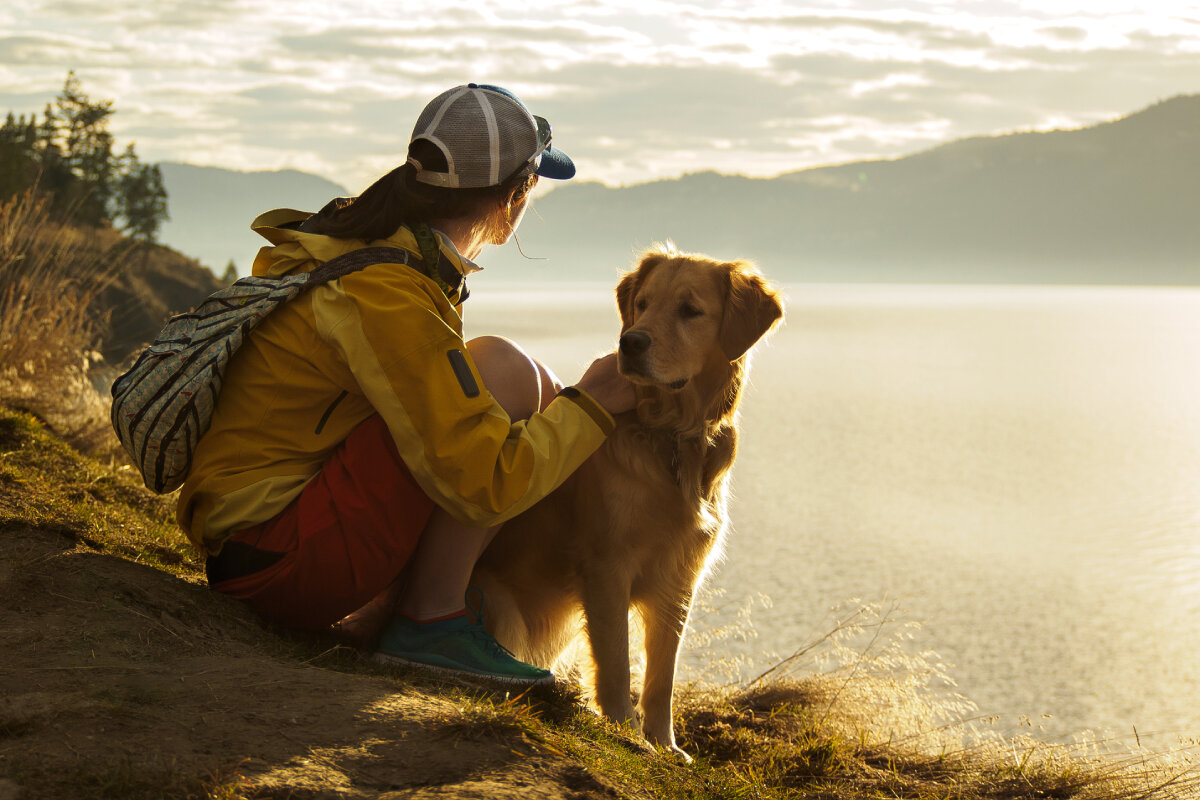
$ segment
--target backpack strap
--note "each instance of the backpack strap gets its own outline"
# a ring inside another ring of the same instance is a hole
[[[424,272],[422,260],[408,251],[400,248],[381,246],[356,249],[331,259],[320,264],[308,273],[307,286],[312,287],[336,280],[346,275],[378,263],[400,263]]]
[[[457,272],[441,255],[440,249],[433,243],[433,255],[427,253],[423,259],[402,248],[383,246],[360,248],[333,258],[319,265],[311,271],[305,285],[310,288],[327,283],[377,263],[399,263],[413,268],[431,278],[455,305],[465,300],[468,293],[465,283],[465,276]],[[449,273],[457,278],[457,285],[452,285],[445,279]],[[438,269],[443,261],[449,269]],[[425,230],[432,237],[432,232],[425,226]],[[431,267],[431,257],[436,259]]]
[[[434,280],[443,290],[455,306],[465,301],[469,295],[464,276],[443,256],[435,235],[428,224],[422,222],[410,225],[426,266],[426,274]]]

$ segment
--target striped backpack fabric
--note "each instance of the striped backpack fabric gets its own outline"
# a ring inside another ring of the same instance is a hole
[[[250,276],[214,293],[191,312],[174,316],[128,371],[113,382],[111,420],[119,438],[149,489],[163,494],[184,484],[197,443],[209,427],[228,363],[248,335],[271,311],[305,291],[376,263],[401,263],[424,271],[422,259],[400,248],[372,247],[352,251],[328,261],[309,272],[274,278]]]

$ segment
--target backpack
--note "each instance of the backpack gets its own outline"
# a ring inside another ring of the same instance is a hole
[[[376,263],[400,263],[426,272],[422,259],[402,249],[382,246],[358,249],[332,259],[307,272],[276,278],[250,276],[212,294],[191,312],[174,316],[128,371],[117,378],[112,387],[111,419],[118,437],[150,490],[167,494],[184,483],[198,442],[209,427],[227,365],[249,334],[270,312],[305,291]]]

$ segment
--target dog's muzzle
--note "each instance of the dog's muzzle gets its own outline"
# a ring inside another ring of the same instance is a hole
[[[630,330],[620,336],[618,350],[620,371],[627,376],[631,374],[642,376],[653,381],[657,380],[647,368],[645,358],[652,343],[650,335],[642,331]],[[688,382],[686,378],[665,384],[669,388],[675,390],[682,388]]]

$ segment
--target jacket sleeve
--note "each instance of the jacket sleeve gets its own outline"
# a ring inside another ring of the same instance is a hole
[[[431,282],[407,270],[383,267],[361,271],[313,292],[313,309],[320,335],[338,351],[370,404],[384,418],[403,460],[428,496],[458,519],[478,525],[494,525],[513,517],[550,493],[599,447],[614,425],[611,417],[588,394],[576,391],[560,393],[543,412],[514,423],[483,385],[457,326],[458,317]]]

